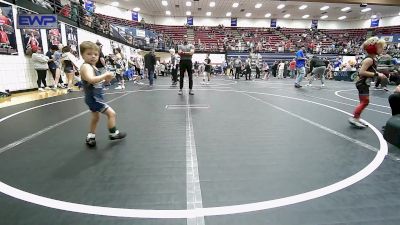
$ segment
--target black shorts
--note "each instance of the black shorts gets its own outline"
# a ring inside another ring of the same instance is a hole
[[[96,89],[90,94],[86,94],[85,97],[85,102],[89,108],[91,112],[97,112],[104,113],[109,107],[104,101],[104,96],[102,90]]]
[[[369,88],[370,86],[366,84],[366,81],[364,80],[360,80],[356,82],[356,87],[358,91],[360,96],[369,96]]]
[[[67,73],[73,73],[74,72],[74,68],[72,67],[67,66],[67,67],[64,68],[64,72]]]

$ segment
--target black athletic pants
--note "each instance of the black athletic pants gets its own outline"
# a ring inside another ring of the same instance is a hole
[[[241,71],[241,67],[236,67],[235,70],[235,79],[239,79],[239,78]]]
[[[233,76],[234,74],[233,67],[231,68],[230,69],[229,75]]]
[[[245,76],[246,80],[251,80],[251,68],[250,67],[246,67]]]
[[[175,68],[176,69],[172,69],[172,80],[174,83],[177,82],[177,69]]]
[[[187,71],[189,80],[189,89],[192,90],[193,85],[192,62],[191,60],[185,60],[185,59],[180,61],[180,89],[183,89],[184,81],[184,75],[185,71]]]
[[[259,68],[257,66],[256,68],[256,79],[260,79],[261,72]]]
[[[41,84],[43,83],[45,88],[46,86],[47,88],[46,80],[47,70],[36,70],[37,72],[38,77],[37,82],[38,88],[41,88]]]
[[[389,103],[392,110],[392,114],[393,116],[395,115],[399,115],[400,113],[400,93],[395,93],[389,96]]]

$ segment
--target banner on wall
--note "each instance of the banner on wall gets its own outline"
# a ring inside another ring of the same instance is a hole
[[[400,34],[395,34],[393,37],[393,41],[392,42],[396,43],[400,43]]]
[[[381,39],[385,40],[385,42],[393,42],[394,37],[392,36],[380,36],[380,40]]]
[[[379,25],[379,19],[371,19],[371,27],[378,27]]]
[[[62,25],[58,24],[58,28],[52,29],[50,29],[46,30],[48,46],[49,50],[52,45],[58,45],[62,43],[61,26]]]
[[[237,18],[231,18],[231,26],[233,27],[237,27],[237,20],[238,22]]]
[[[12,6],[4,3],[0,2],[0,11],[1,9],[0,18],[0,54],[7,55],[18,55],[16,39],[14,23],[13,22],[13,13]]]
[[[277,27],[277,19],[271,19],[271,22],[270,27]]]
[[[191,26],[193,26],[193,17],[187,17],[187,24]]]
[[[132,20],[137,22],[138,20],[139,22],[139,13],[135,11],[132,11]]]
[[[136,29],[136,36],[141,37],[146,37],[146,31],[144,30]]]
[[[313,18],[311,25],[312,30],[313,29],[317,29],[318,27],[318,20],[314,20]]]
[[[67,40],[67,45],[70,46],[72,53],[77,57],[79,57],[79,53],[78,42],[77,28],[70,26],[66,24],[65,27],[66,36]]]
[[[33,52],[31,52],[32,49],[36,49],[42,51],[43,51],[42,39],[40,31],[40,29],[20,29],[21,33],[21,37],[24,51],[25,55],[29,55]],[[30,12],[22,9],[18,8],[18,15],[26,14],[30,14]]]

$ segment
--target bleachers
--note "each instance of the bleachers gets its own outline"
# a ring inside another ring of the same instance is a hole
[[[195,27],[194,32],[194,37],[196,49],[205,51],[220,52],[224,51],[224,42],[225,38],[228,42],[230,42],[234,39],[233,38],[226,34],[232,34],[232,29],[230,28],[226,28],[226,27],[218,29],[218,27]],[[200,42],[203,48],[203,50],[201,47],[200,49]]]
[[[396,34],[400,34],[400,26],[391,26],[389,27],[379,27],[375,29],[375,34],[378,35],[385,35]]]
[[[325,29],[321,29],[314,31],[307,29],[285,28],[280,28],[278,31],[273,28],[255,28],[247,27],[235,28],[225,27],[222,31],[216,27],[203,27],[194,29],[194,43],[197,50],[216,52],[222,52],[229,49],[228,46],[224,46],[224,39],[229,45],[236,46],[233,39],[234,35],[227,36],[226,34],[232,34],[236,30],[241,37],[236,36],[242,43],[242,48],[248,43],[254,43],[254,47],[257,47],[258,43],[262,44],[261,51],[277,51],[279,46],[286,40],[290,40],[293,47],[297,42],[308,43],[314,41],[315,45],[320,44],[322,48],[330,48],[333,43],[337,45],[345,46],[350,41],[352,41],[353,46],[362,43],[372,30],[372,35],[387,35],[400,33],[400,26],[393,26],[391,27],[385,27],[362,29],[343,29],[339,30]],[[146,24],[146,29],[152,30],[156,33],[164,37],[169,37],[175,44],[179,44],[182,40],[183,35],[188,34],[188,28],[184,26],[173,26]],[[143,26],[138,22],[117,18],[100,14],[95,15],[112,24],[136,27]],[[201,49],[199,44],[201,42]],[[247,47],[243,49],[249,49]]]
[[[101,14],[96,13],[95,15],[99,18],[100,18],[106,21],[111,24],[119,25],[124,26],[130,26],[134,27],[139,26],[139,23],[135,21],[123,19],[114,17]]]
[[[317,31],[314,32],[309,29],[305,29],[287,28],[281,28],[280,31],[282,33],[289,39],[293,42],[298,42],[301,40],[303,43],[305,39],[307,43],[311,42],[313,39],[316,43],[314,44],[321,43],[321,47],[327,47],[332,44],[332,39],[325,33]],[[302,37],[303,33],[308,35],[306,37]]]
[[[270,46],[274,52],[275,51],[277,50],[277,44],[284,40],[279,36],[279,35],[275,33],[273,29],[269,29],[244,27],[245,28],[238,28],[239,33],[241,34],[245,43],[251,42],[255,43],[255,46],[257,46],[257,43],[262,42],[262,38],[266,41],[262,44],[262,49],[263,51],[267,51]],[[250,37],[245,35],[250,33]]]
[[[183,37],[183,35],[187,34],[187,28],[184,26],[173,26],[155,25],[150,25],[150,29],[154,31],[159,34],[165,35],[169,37],[176,43],[182,41]]]
[[[368,30],[366,29],[349,29],[333,30],[329,30],[325,29],[320,31],[326,34],[330,37],[337,42],[344,42],[346,43],[350,41],[350,40],[354,41],[359,40],[363,40],[366,38]]]

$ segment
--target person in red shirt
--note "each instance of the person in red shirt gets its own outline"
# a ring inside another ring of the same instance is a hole
[[[34,31],[32,31],[32,33],[30,35],[29,39],[27,43],[27,48],[28,48],[35,49],[33,48],[38,49],[40,47],[39,44],[39,43],[34,34]]]
[[[7,33],[4,30],[3,26],[0,26],[0,43],[3,44],[9,45],[10,44]]]
[[[3,15],[3,12],[1,7],[0,10],[0,25],[5,25],[3,24],[8,25],[12,24],[11,23],[9,18]]]
[[[290,73],[290,78],[295,78],[296,66],[296,62],[294,58],[290,63],[289,65]]]

